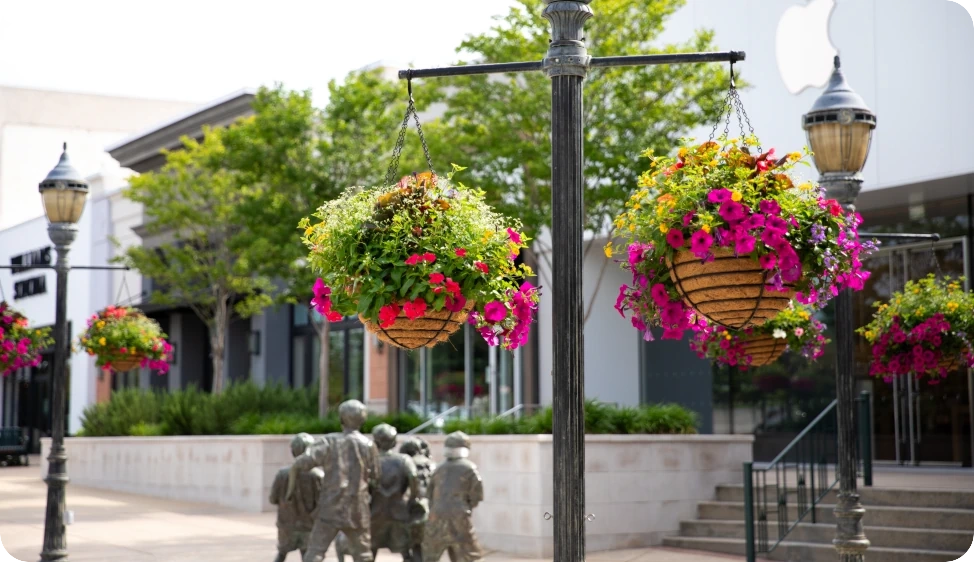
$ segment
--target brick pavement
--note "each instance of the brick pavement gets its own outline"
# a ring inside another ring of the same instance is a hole
[[[67,506],[75,515],[75,522],[68,527],[68,545],[71,562],[176,562],[205,560],[209,562],[259,562],[272,560],[275,554],[276,533],[274,513],[246,513],[208,505],[185,503],[78,487],[69,485]],[[0,467],[0,543],[16,559],[31,562],[38,560],[42,542],[46,487],[39,477],[39,468],[33,464],[29,467]],[[723,562],[744,560],[740,557],[656,548],[592,553],[586,558],[592,562]],[[491,562],[514,562],[518,559],[492,552],[486,559]],[[376,562],[398,562],[402,557],[381,551]],[[300,562],[297,552],[289,555],[288,562]],[[336,560],[332,551],[327,560]]]

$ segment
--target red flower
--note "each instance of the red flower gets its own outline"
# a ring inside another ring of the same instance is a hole
[[[507,231],[509,237],[511,241],[518,245],[522,244],[522,240],[520,234],[511,228],[508,228]]]
[[[457,248],[455,251],[455,255],[462,258],[462,257],[466,257],[467,253],[467,251],[463,248]]]
[[[429,280],[430,282],[437,285],[443,283],[445,279],[445,277],[442,273],[438,272],[430,273]]]
[[[832,216],[839,216],[842,211],[842,207],[835,199],[831,199],[827,201],[829,211]]]
[[[489,270],[487,265],[485,263],[478,261],[474,262],[474,266],[478,269],[484,274],[488,274]]]
[[[414,254],[409,257],[409,258],[405,260],[405,264],[410,266],[418,264],[423,258],[418,254]]]
[[[432,253],[428,252],[423,254],[422,259],[425,262],[431,264],[436,261],[436,256]]]
[[[421,297],[417,297],[415,300],[406,302],[403,306],[403,311],[410,320],[414,320],[423,316],[427,307],[427,303]]]
[[[400,310],[399,306],[393,303],[384,306],[379,310],[380,328],[389,328],[394,324],[399,314]]]
[[[450,278],[446,279],[446,289],[456,298],[460,298],[461,294],[461,288],[459,284]]]

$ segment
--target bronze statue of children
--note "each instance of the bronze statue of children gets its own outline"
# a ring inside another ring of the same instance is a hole
[[[475,464],[468,460],[470,440],[466,434],[458,431],[447,436],[445,443],[446,462],[435,469],[428,490],[430,511],[424,532],[422,552],[424,562],[438,562],[444,551],[448,551],[452,562],[472,562],[483,557],[483,552],[473,528],[472,511],[483,499],[482,482]]]
[[[323,472],[317,468],[307,472],[303,472],[298,476],[293,497],[289,499],[285,498],[287,491],[290,468],[282,468],[277,474],[271,488],[269,502],[278,506],[277,524],[278,530],[278,554],[275,562],[283,562],[291,551],[299,550],[303,557],[307,549],[308,541],[314,522],[314,512],[316,508],[323,478]],[[301,456],[314,442],[313,437],[306,433],[301,433],[293,437],[290,446],[293,457]]]
[[[349,550],[355,562],[372,562],[371,541],[371,504],[370,485],[382,478],[376,445],[358,431],[368,415],[365,406],[357,400],[349,400],[339,405],[339,416],[344,432],[328,435],[295,460],[291,471],[288,488],[288,499],[294,489],[298,474],[320,466],[325,473],[318,505],[317,519],[312,529],[303,562],[322,562],[329,546],[340,530],[348,539]]]

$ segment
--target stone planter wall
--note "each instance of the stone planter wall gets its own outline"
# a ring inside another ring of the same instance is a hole
[[[714,499],[717,484],[741,482],[743,463],[751,460],[753,436],[732,436],[589,435],[586,440],[586,510],[596,518],[586,524],[588,551],[597,551],[660,545],[663,536],[677,534],[680,521],[695,518],[697,502]],[[68,438],[68,469],[72,484],[184,500],[217,504],[249,511],[272,511],[267,496],[276,471],[290,463],[289,436],[112,438]],[[485,489],[485,500],[474,512],[475,526],[485,548],[538,559],[552,556],[552,521],[544,519],[544,512],[552,512],[553,472],[551,435],[472,436],[471,460],[479,466]],[[437,462],[442,462],[443,436],[426,435]],[[43,441],[45,458],[50,440]]]

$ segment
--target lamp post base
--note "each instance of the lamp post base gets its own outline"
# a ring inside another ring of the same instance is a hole
[[[861,520],[866,512],[860,501],[859,493],[847,493],[839,492],[837,505],[834,511],[837,523],[837,534],[833,544],[839,554],[839,562],[864,562],[866,552],[870,545],[869,540],[865,537]]]

